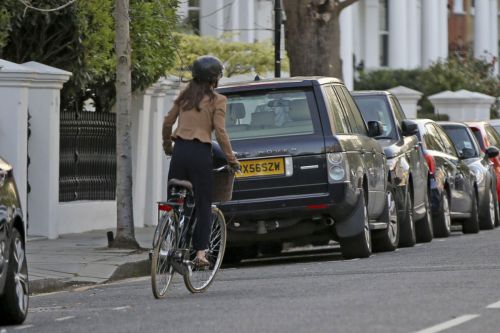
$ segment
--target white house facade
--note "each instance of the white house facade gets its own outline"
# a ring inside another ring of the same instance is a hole
[[[381,68],[410,69],[428,66],[434,62],[448,57],[450,41],[449,34],[450,17],[467,14],[467,7],[474,17],[473,24],[474,56],[492,60],[492,56],[498,58],[498,0],[361,0],[341,12],[341,55],[343,62],[343,75],[347,86],[352,88],[355,68],[362,68],[369,70]],[[225,37],[233,41],[250,42],[272,40],[274,28],[274,0],[182,0],[179,9],[179,16],[192,26],[193,30],[203,36]]]

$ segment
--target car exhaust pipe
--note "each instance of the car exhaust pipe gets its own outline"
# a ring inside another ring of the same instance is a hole
[[[333,218],[329,217],[327,217],[322,221],[324,222],[326,226],[333,226],[335,222],[334,222]]]

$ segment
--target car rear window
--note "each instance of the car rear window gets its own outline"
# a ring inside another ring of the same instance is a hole
[[[457,150],[461,152],[465,149],[473,149],[474,153],[473,157],[479,157],[479,152],[473,138],[469,134],[466,128],[462,127],[448,126],[443,126],[446,133],[450,138],[453,142]]]
[[[279,91],[267,91],[247,93],[239,95],[227,95],[228,101],[226,116],[226,128],[231,140],[297,135],[305,135],[314,133],[313,119],[311,111],[315,106],[312,91],[302,90],[281,90]]]
[[[385,96],[354,96],[354,99],[357,105],[361,112],[363,117],[366,122],[371,121],[380,121],[383,126],[383,132],[380,137],[397,138],[396,132],[393,119],[391,115],[391,111],[387,102]]]

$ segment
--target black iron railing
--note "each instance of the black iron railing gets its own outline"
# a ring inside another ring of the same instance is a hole
[[[59,201],[64,202],[80,200],[115,200],[116,174],[116,129],[115,114],[107,113],[62,111],[60,119],[60,168],[59,191]]]

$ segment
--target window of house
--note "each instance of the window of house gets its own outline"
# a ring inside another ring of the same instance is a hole
[[[388,58],[389,36],[389,19],[388,0],[379,0],[379,15],[380,19],[379,23],[380,59],[380,66],[388,66]]]
[[[195,34],[199,35],[200,33],[200,0],[189,0],[188,3],[188,10],[187,14],[186,23],[193,31]]]

